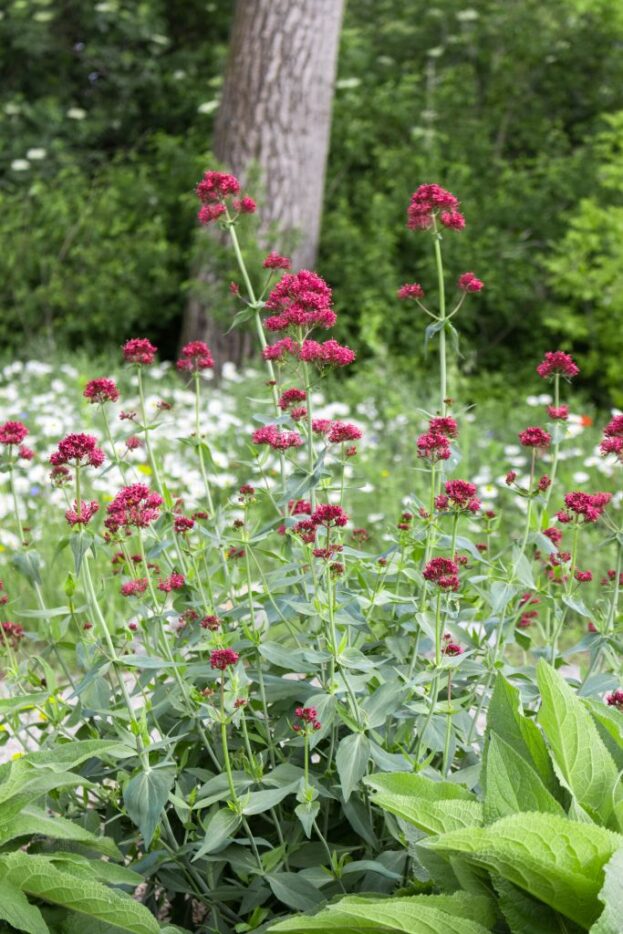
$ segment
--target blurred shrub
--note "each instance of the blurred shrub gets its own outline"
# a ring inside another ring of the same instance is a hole
[[[590,375],[602,394],[610,394],[618,406],[623,405],[623,388],[621,384],[621,358],[623,351],[623,197],[623,111],[608,118],[608,128],[596,138],[595,149],[599,167],[598,184],[592,189],[591,196],[582,199],[570,219],[567,231],[552,257],[546,262],[555,296],[559,300],[545,320],[554,332],[569,335],[575,344],[584,346],[585,373]]]

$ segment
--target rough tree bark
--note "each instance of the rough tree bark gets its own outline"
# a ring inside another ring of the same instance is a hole
[[[298,244],[291,252],[294,268],[311,267],[315,261],[318,245],[339,37],[344,0],[237,0],[231,36],[230,55],[215,126],[214,149],[216,158],[244,181],[250,167],[259,169],[261,177],[261,223],[264,228],[274,225],[285,235],[295,234]],[[239,363],[249,351],[248,338],[239,331],[224,336],[199,295],[192,295],[187,306],[182,339],[202,338],[209,341],[218,360],[231,359]],[[209,282],[210,266],[199,271],[199,278]]]

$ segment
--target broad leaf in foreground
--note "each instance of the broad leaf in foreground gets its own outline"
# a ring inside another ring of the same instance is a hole
[[[623,836],[594,825],[577,822],[552,814],[527,812],[504,818],[486,827],[455,831],[425,842],[428,848],[447,855],[464,854],[473,862],[506,879],[579,924],[588,927],[596,920],[601,910],[598,898],[604,879],[604,867],[616,851],[623,846]]]
[[[488,899],[476,896],[460,895],[420,896],[379,900],[353,897],[348,897],[312,917],[302,916],[287,919],[271,927],[270,931],[292,934],[305,934],[309,932],[334,932],[338,934],[370,934],[374,932],[399,932],[405,934],[484,934],[491,929],[494,919]]]
[[[585,706],[572,689],[553,668],[541,659],[537,669],[537,676],[542,698],[538,719],[549,741],[560,776],[581,807],[594,818],[606,823],[612,814],[613,804],[612,795],[618,779],[617,768],[599,734],[596,726]]]
[[[549,792],[536,772],[518,752],[495,733],[491,733],[489,737],[485,769],[486,779],[485,783],[486,789],[484,809],[486,822],[489,823],[502,817],[525,811],[546,812],[564,815],[563,808]]]
[[[483,808],[470,792],[458,785],[448,782],[436,782],[413,773],[389,773],[372,776],[365,782],[376,791],[373,801],[387,811],[409,822],[428,834],[438,834],[473,826],[480,826],[483,821]]]
[[[591,934],[620,934],[623,924],[623,849],[616,852],[605,867],[605,881],[598,897],[605,907],[598,920],[591,929]]]
[[[0,855],[0,880],[18,887],[26,894],[58,906],[62,906],[90,918],[94,918],[131,934],[159,934],[159,924],[146,908],[128,896],[123,895],[91,879],[80,878],[69,872],[59,869],[42,856],[20,852]]]

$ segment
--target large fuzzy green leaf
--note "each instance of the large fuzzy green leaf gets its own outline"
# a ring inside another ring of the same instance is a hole
[[[612,857],[605,868],[605,882],[599,894],[599,899],[605,906],[603,911],[598,920],[591,929],[591,934],[620,934],[623,927],[623,849],[619,849]]]
[[[499,736],[492,732],[488,739],[488,748],[485,769],[486,780],[485,784],[486,790],[484,806],[485,821],[489,823],[502,817],[524,811],[541,811],[563,815],[563,808],[549,792],[534,769],[529,765],[527,761]]]
[[[133,899],[107,887],[94,880],[82,878],[72,873],[58,868],[42,856],[20,852],[0,855],[0,879],[20,889],[26,894],[58,906],[62,906],[89,918],[94,918],[132,934],[157,934],[159,927],[158,923],[148,910]]]
[[[537,678],[542,698],[538,719],[548,739],[560,777],[582,809],[599,821],[607,823],[612,814],[613,806],[613,792],[619,778],[615,763],[607,750],[587,709],[571,688],[553,668],[541,660],[537,668]]]
[[[562,917],[559,913],[537,901],[519,888],[506,880],[494,876],[493,881],[498,897],[498,905],[510,930],[511,934],[580,934],[584,930],[566,918]]]
[[[311,917],[301,916],[290,918],[271,927],[270,931],[292,934],[305,934],[309,932],[334,932],[338,934],[371,934],[375,932],[401,932],[405,934],[483,934],[491,930],[494,920],[490,902],[485,898],[459,893],[457,895],[419,896],[379,900],[360,897],[348,897]]]
[[[0,825],[0,846],[8,841],[23,836],[39,835],[58,840],[69,840],[86,845],[92,849],[114,858],[121,856],[113,839],[102,836],[97,836],[76,824],[61,817],[50,817],[47,812],[39,808],[28,807],[10,820]]]
[[[487,714],[487,737],[493,732],[500,736],[537,772],[546,788],[552,793],[556,794],[557,784],[545,741],[535,721],[523,715],[520,695],[518,690],[499,673],[496,679]],[[485,752],[485,762],[488,745],[487,740]]]
[[[6,879],[0,878],[0,921],[7,922],[12,929],[30,934],[49,934],[49,929],[39,909],[35,906],[31,905],[22,891]]]
[[[376,791],[374,801],[385,810],[409,822],[428,834],[437,834],[472,826],[480,826],[483,821],[483,808],[470,792],[458,785],[448,782],[437,782],[413,773],[383,773],[367,778],[366,783]]]
[[[604,877],[604,867],[616,850],[623,846],[623,836],[594,825],[578,822],[552,814],[527,812],[504,818],[488,826],[457,831],[427,841],[427,846],[438,853],[469,855],[470,860],[503,877],[567,917],[586,927],[595,921],[601,909],[597,899]]]

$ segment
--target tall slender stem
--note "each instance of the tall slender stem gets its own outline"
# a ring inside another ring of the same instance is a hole
[[[440,411],[442,415],[446,415],[447,407],[446,401],[448,397],[447,384],[446,336],[445,332],[446,310],[445,286],[441,245],[441,236],[438,231],[436,222],[434,222],[433,234],[434,240],[434,250],[438,281],[439,319],[441,323],[441,328],[439,332],[439,357],[440,379]]]

